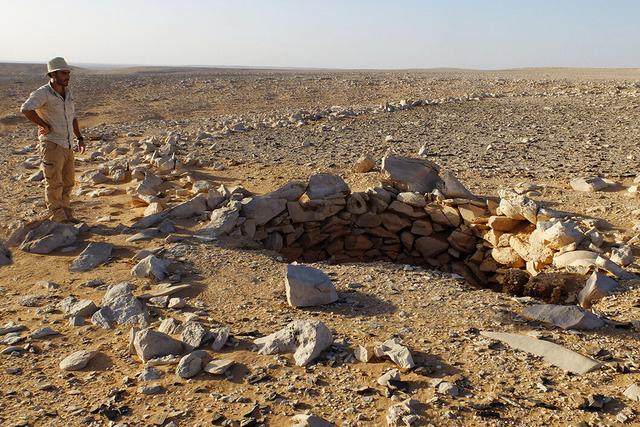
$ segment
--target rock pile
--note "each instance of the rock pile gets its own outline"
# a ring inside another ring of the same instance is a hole
[[[333,343],[333,335],[330,329],[320,321],[314,320],[297,320],[290,323],[283,329],[267,336],[255,340],[254,343],[258,348],[258,353],[267,355],[270,354],[287,353],[294,352],[294,357],[295,361],[298,366],[305,366],[310,363],[320,355],[320,353]]]
[[[13,232],[8,241],[9,244],[19,246],[21,250],[28,252],[39,254],[47,254],[61,247],[68,246],[75,243],[79,232],[77,228],[73,226],[49,221],[44,221],[28,225],[22,225]]]

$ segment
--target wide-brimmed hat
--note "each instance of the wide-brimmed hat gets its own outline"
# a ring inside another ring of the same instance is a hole
[[[70,71],[71,69],[63,57],[55,57],[48,62],[47,67],[47,75],[52,72],[64,70],[62,71]]]

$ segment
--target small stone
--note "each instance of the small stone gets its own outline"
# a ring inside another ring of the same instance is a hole
[[[384,374],[376,380],[377,383],[384,386],[389,385],[390,380],[391,381],[400,381],[401,377],[400,376],[400,371],[397,369],[391,369]]]
[[[392,405],[387,411],[385,419],[389,427],[405,427],[415,425],[420,425],[420,417],[417,416],[416,411],[420,403],[416,400],[411,399],[407,399],[399,403]]]
[[[143,259],[132,269],[131,274],[137,277],[147,277],[155,279],[156,281],[160,281],[166,277],[168,273],[167,268],[167,262],[158,258],[154,255],[149,255]]]
[[[19,367],[8,367],[4,369],[6,373],[12,375],[18,375],[22,373],[22,369]]]
[[[148,360],[169,355],[180,355],[183,351],[183,344],[169,336],[161,332],[150,329],[144,329],[135,333],[133,344],[136,352],[141,359],[146,362]]]
[[[537,224],[537,216],[539,209],[538,205],[532,200],[511,190],[499,190],[500,202],[497,211],[500,214],[515,220],[526,220],[533,224]]]
[[[36,286],[40,287],[46,290],[56,290],[60,288],[60,286],[54,282],[46,280],[43,280],[36,282]]]
[[[235,364],[234,360],[226,359],[220,359],[218,360],[214,360],[210,362],[204,367],[204,371],[211,374],[216,375],[221,375],[225,373],[231,366]]]
[[[56,335],[59,335],[59,332],[56,331],[49,327],[44,327],[37,330],[30,334],[30,338],[34,339],[38,339]]]
[[[102,300],[102,307],[110,309],[110,311],[103,310],[102,316],[109,319],[114,323],[121,324],[136,324],[140,326],[146,326],[149,322],[149,315],[143,302],[133,295],[133,285],[127,282],[123,282],[109,287]]]
[[[11,252],[5,245],[1,240],[0,243],[0,266],[4,266],[9,265],[12,263],[12,256]]]
[[[194,349],[199,347],[206,342],[209,337],[209,332],[199,322],[195,321],[189,321],[184,324],[181,335],[182,342],[186,345],[188,349]]]
[[[307,190],[307,194],[310,199],[323,199],[338,195],[345,195],[349,193],[350,189],[343,179],[339,176],[325,173],[310,175]]]
[[[61,247],[72,245],[77,240],[78,230],[73,226],[50,221],[44,221],[34,229],[27,232],[19,248],[24,251],[39,254],[47,254]],[[16,230],[16,233],[20,233],[22,230]]]
[[[175,283],[179,281],[180,277],[171,276],[166,279],[170,282],[158,284],[156,288],[146,293],[139,295],[138,298],[143,299],[149,299],[163,297],[167,297],[182,291],[191,289],[193,286],[190,284],[186,284],[176,285]]]
[[[168,308],[174,309],[178,309],[183,308],[186,306],[186,300],[182,298],[174,297],[175,298],[170,298],[168,302]]]
[[[76,298],[71,296],[61,301],[59,305],[67,317],[88,317],[93,315],[98,309],[94,302],[91,300],[79,300]]]
[[[595,270],[587,280],[585,285],[578,295],[578,301],[581,307],[588,309],[594,304],[609,294],[617,287],[618,283],[613,279]]]
[[[91,322],[95,325],[105,329],[109,329],[113,328],[113,323],[114,323],[113,319],[114,315],[112,310],[108,307],[103,307],[96,311],[91,318]]]
[[[599,412],[603,410],[606,403],[610,402],[611,398],[605,396],[600,394],[592,394],[587,397],[579,407],[581,409],[585,411],[594,412]]]
[[[196,235],[202,238],[207,238],[212,239],[220,237],[232,231],[236,225],[238,221],[242,205],[240,201],[231,201],[228,205],[215,210],[211,213],[210,222],[197,232]]]
[[[640,386],[639,386],[635,384],[632,384],[628,387],[627,387],[623,393],[625,397],[629,398],[631,400],[636,402],[640,401]]]
[[[363,363],[368,363],[375,355],[375,353],[373,347],[367,347],[359,345],[358,345],[354,351],[354,357],[359,361]]]
[[[205,194],[199,194],[191,199],[180,204],[175,206],[168,210],[168,216],[175,219],[184,218],[189,218],[193,216],[198,215],[205,211],[207,208],[207,198]]]
[[[104,283],[102,280],[98,279],[90,279],[92,280],[88,280],[84,285],[85,287],[96,288],[103,285]]]
[[[634,262],[634,257],[632,249],[630,245],[625,245],[618,248],[612,248],[610,260],[615,263],[619,265],[625,267]]]
[[[169,301],[169,297],[167,296],[160,296],[158,297],[153,297],[148,299],[148,304],[160,307],[167,307]]]
[[[81,350],[75,352],[71,354],[61,361],[59,365],[60,369],[67,371],[73,371],[80,370],[86,367],[88,364],[98,353],[97,351],[91,351]]]
[[[458,396],[460,393],[458,386],[453,383],[445,381],[441,382],[440,382],[437,388],[437,392],[440,394],[446,394],[451,396],[454,397]]]
[[[171,335],[178,334],[182,333],[182,327],[181,322],[173,318],[164,318],[158,328],[160,332]]]
[[[42,305],[43,304],[46,297],[43,295],[26,295],[18,299],[18,304],[24,307],[38,307]]]
[[[73,260],[70,266],[70,270],[74,272],[84,272],[90,270],[107,261],[111,256],[113,247],[111,244],[102,242],[91,242],[79,255],[78,257]]]
[[[286,208],[286,199],[282,199],[266,196],[258,196],[256,197],[248,197],[242,200],[242,215],[248,219],[254,221],[255,225],[263,225],[283,212]]]
[[[140,381],[151,381],[160,379],[163,375],[163,372],[153,367],[147,367],[136,377]]]
[[[83,326],[85,323],[85,321],[83,317],[75,316],[69,318],[69,325],[74,327]]]
[[[487,225],[494,230],[504,232],[509,232],[515,229],[518,225],[523,224],[523,221],[514,219],[504,216],[490,216]]]
[[[426,206],[426,200],[424,195],[419,193],[409,192],[402,192],[397,195],[397,201],[398,201],[411,206],[421,208]],[[393,210],[393,204],[389,207]]]
[[[555,250],[574,244],[579,244],[585,237],[577,225],[574,221],[565,221],[552,223],[545,221],[537,223],[537,227],[542,234],[542,238],[547,246]]]
[[[142,214],[146,217],[157,214],[161,213],[164,210],[162,204],[158,202],[152,202],[146,207],[144,213]]]
[[[154,395],[163,394],[166,390],[161,385],[157,384],[150,386],[142,386],[138,388],[138,393],[146,395]]]
[[[437,165],[425,159],[417,159],[390,155],[383,158],[382,163],[382,170],[386,175],[397,187],[407,191],[416,192],[424,194],[429,193],[435,189],[444,185],[442,180],[439,175],[439,169]]]
[[[8,354],[10,355],[14,353],[22,353],[26,351],[25,347],[13,345],[9,345],[11,346],[4,348],[1,352],[0,350],[0,354],[4,355]]]
[[[203,362],[203,358],[207,353],[203,351],[195,351],[180,359],[180,361],[176,369],[176,373],[179,377],[187,379],[195,376],[202,371]]]
[[[557,344],[523,335],[507,333],[495,332],[481,331],[481,335],[488,338],[503,342],[515,349],[533,354],[544,358],[545,361],[564,370],[577,374],[583,374],[600,368],[601,364],[595,360],[582,355]]]
[[[209,335],[212,341],[210,346],[213,351],[220,351],[224,346],[228,339],[230,332],[230,328],[227,326],[221,326],[223,327],[213,328],[209,330]]]
[[[127,238],[127,242],[132,242],[132,243],[141,241],[150,240],[156,237],[160,234],[159,230],[155,228],[147,228]]]
[[[570,185],[575,191],[588,192],[596,192],[604,189],[608,187],[609,185],[605,180],[599,177],[594,176],[592,177],[582,177],[576,178],[570,181]]]
[[[395,338],[386,341],[382,344],[375,346],[374,351],[377,357],[386,356],[399,366],[402,368],[409,369],[415,366],[411,353],[408,348],[400,344],[400,342]]]
[[[356,173],[367,173],[375,168],[375,162],[370,155],[361,155],[357,160],[351,169]]]
[[[0,328],[0,336],[2,336],[10,333],[19,332],[27,329],[28,328],[24,325],[20,324],[16,324],[13,322],[9,322],[2,326]]]
[[[292,417],[290,421],[290,427],[335,427],[334,424],[327,421],[322,418],[312,414],[299,414]]]

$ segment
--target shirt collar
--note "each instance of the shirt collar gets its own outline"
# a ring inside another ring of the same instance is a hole
[[[53,94],[63,99],[65,99],[52,87],[51,83],[50,81],[47,85]],[[66,94],[67,90],[65,90],[65,96]]]

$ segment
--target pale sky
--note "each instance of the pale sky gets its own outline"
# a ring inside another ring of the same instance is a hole
[[[53,56],[64,56],[70,64],[88,63],[111,64],[311,67],[336,68],[418,68],[451,67],[485,69],[531,67],[640,67],[640,0],[422,0],[372,1],[356,0],[209,0],[2,0],[0,32],[0,61],[45,62]]]

